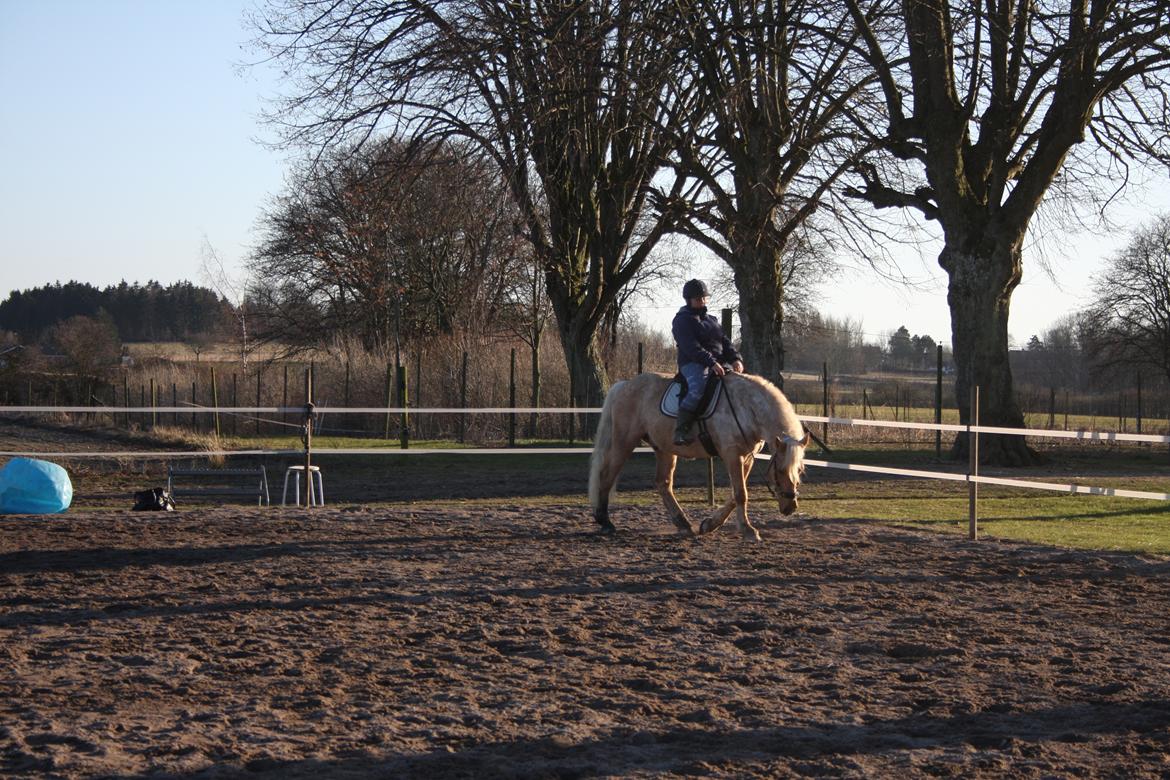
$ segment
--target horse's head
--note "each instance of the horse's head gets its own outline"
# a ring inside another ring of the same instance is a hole
[[[803,458],[805,449],[810,441],[810,434],[806,431],[803,439],[796,439],[786,434],[773,438],[773,456],[769,465],[766,476],[769,489],[778,502],[780,511],[783,515],[789,515],[797,511],[800,478],[804,470]]]

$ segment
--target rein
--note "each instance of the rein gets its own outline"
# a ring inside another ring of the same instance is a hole
[[[735,406],[732,400],[730,389],[726,384],[726,375],[720,377],[720,381],[724,384],[724,392],[729,408],[731,411],[744,443],[750,445],[750,442],[741,424],[736,411]]]
[[[721,376],[720,380],[724,385],[724,395],[726,399],[742,438],[745,444],[751,444],[741,424],[733,402],[730,387],[726,385],[726,376]],[[771,482],[766,481],[766,486],[774,498],[781,497],[792,500],[796,500],[799,495],[799,491],[795,489],[791,490],[782,490],[776,491],[772,486]],[[774,455],[769,468],[778,468],[777,462]]]

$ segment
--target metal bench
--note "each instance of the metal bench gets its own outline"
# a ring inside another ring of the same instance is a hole
[[[252,468],[225,468],[221,469],[199,468],[176,468],[168,463],[167,489],[172,497],[215,496],[243,496],[254,497],[259,505],[270,505],[270,500],[266,471],[263,465]],[[211,484],[195,487],[175,487],[175,478],[197,480]],[[250,487],[244,485],[251,480],[255,480]]]

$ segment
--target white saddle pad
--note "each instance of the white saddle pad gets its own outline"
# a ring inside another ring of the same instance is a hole
[[[660,411],[668,417],[677,418],[682,385],[677,381],[672,381],[668,386],[660,402]],[[720,380],[716,385],[710,401],[700,412],[699,419],[708,419],[713,413],[723,392],[723,384]]]

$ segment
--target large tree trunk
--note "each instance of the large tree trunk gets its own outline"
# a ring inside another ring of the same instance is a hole
[[[781,330],[783,321],[782,304],[782,281],[778,254],[766,246],[740,247],[736,254],[737,261],[734,268],[735,283],[738,292],[741,330],[741,348],[747,372],[762,376],[780,386],[784,363],[784,348]]]
[[[1009,237],[996,237],[991,229],[972,242],[963,242],[972,249],[955,248],[949,239],[938,260],[949,276],[948,299],[951,314],[953,351],[957,367],[956,392],[961,424],[968,424],[971,419],[971,387],[979,386],[979,422],[981,426],[1024,427],[1024,416],[1016,401],[1009,361],[1008,328],[1010,298],[1021,277],[1020,241]],[[1011,466],[1033,465],[1041,459],[1027,445],[1023,436],[981,434],[979,438],[980,462]],[[960,460],[968,457],[969,443],[965,433],[959,433],[951,455]]]
[[[573,405],[577,407],[600,407],[603,403],[609,383],[596,339],[597,328],[588,324],[583,312],[578,312],[576,316],[564,319],[558,318],[558,332],[570,374]],[[596,426],[598,415],[583,415],[583,434],[591,436]]]

